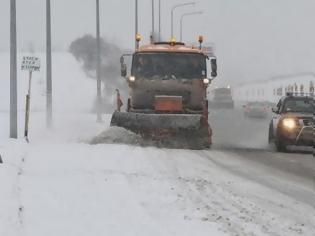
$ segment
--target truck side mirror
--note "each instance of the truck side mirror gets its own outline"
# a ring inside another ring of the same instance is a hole
[[[122,56],[120,57],[121,71],[121,75],[122,77],[126,77],[127,75],[127,67],[124,61],[124,57]]]
[[[127,68],[126,64],[121,64],[121,75],[122,77],[126,77],[127,75]]]
[[[217,62],[216,58],[212,58],[211,61],[211,77],[213,78],[217,77]]]
[[[278,114],[278,110],[277,107],[272,107],[272,109],[271,109],[273,113],[274,113]]]

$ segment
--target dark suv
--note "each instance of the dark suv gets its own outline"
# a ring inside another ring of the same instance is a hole
[[[291,145],[300,146],[313,146],[314,142],[314,121],[313,116],[315,113],[315,101],[313,96],[309,96],[291,93],[281,98],[276,107],[271,110],[275,113],[270,123],[269,132],[269,143],[275,143],[276,147],[278,151],[287,151],[287,146]]]

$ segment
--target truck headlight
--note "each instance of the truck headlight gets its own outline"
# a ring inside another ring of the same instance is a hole
[[[203,79],[203,83],[207,85],[211,82],[210,81],[208,78],[204,78],[206,79]]]
[[[134,76],[130,76],[129,79],[130,82],[135,82],[135,77]]]
[[[290,130],[294,129],[297,125],[295,120],[291,118],[286,118],[284,119],[283,119],[282,123],[284,127]]]

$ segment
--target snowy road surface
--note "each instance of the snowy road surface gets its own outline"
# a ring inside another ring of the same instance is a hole
[[[62,236],[95,235],[199,235],[315,235],[315,181],[314,177],[315,161],[310,154],[304,153],[278,154],[263,143],[263,134],[248,138],[251,134],[245,131],[236,138],[220,131],[221,122],[225,122],[226,115],[214,115],[212,118],[217,140],[212,150],[202,151],[158,149],[153,147],[144,147],[111,144],[91,145],[87,142],[108,124],[108,120],[102,124],[95,124],[95,117],[88,115],[60,115],[55,117],[55,129],[51,132],[43,131],[44,113],[35,113],[32,118],[31,144],[26,144],[23,140],[15,141],[6,139],[7,132],[2,132],[0,139],[0,152],[5,162],[0,167],[0,235],[10,236],[20,235],[31,236],[54,235]],[[266,121],[258,121],[246,120],[248,125],[253,125],[262,132]],[[4,125],[8,115],[0,112],[0,119]],[[229,133],[237,132],[237,127],[233,126]],[[235,140],[232,146],[226,143]],[[244,141],[251,140],[251,144]]]

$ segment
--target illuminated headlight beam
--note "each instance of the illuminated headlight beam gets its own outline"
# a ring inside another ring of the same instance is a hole
[[[282,123],[284,127],[291,130],[295,128],[296,126],[297,125],[295,120],[291,118],[287,118],[283,119]]]

